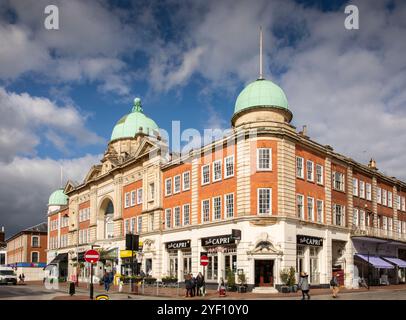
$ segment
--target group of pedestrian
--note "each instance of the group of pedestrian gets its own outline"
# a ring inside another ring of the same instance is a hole
[[[104,284],[104,288],[106,292],[108,292],[110,288],[111,283],[113,283],[114,277],[113,272],[108,272],[106,270],[103,276],[102,281]]]
[[[303,301],[307,297],[308,300],[310,300],[310,296],[309,292],[310,290],[310,286],[308,278],[308,274],[305,272],[301,272],[300,277],[299,284],[298,282],[298,287],[302,292],[302,299]],[[339,282],[338,280],[339,274],[334,274],[331,280],[330,281],[330,286],[332,291],[332,295],[333,299],[338,297],[339,287]]]
[[[200,271],[199,274],[195,277],[191,274],[187,274],[185,277],[185,289],[186,287],[185,297],[204,296],[205,296],[205,282],[203,274]]]

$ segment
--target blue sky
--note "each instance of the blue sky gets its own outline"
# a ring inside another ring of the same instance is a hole
[[[46,0],[7,0],[0,3],[0,109],[2,116],[0,123],[0,177],[4,183],[0,188],[0,212],[10,212],[9,218],[0,217],[0,225],[4,223],[11,233],[26,224],[34,224],[44,219],[48,195],[59,186],[59,166],[63,165],[65,178],[81,181],[91,165],[97,163],[105,149],[115,122],[131,110],[133,97],[141,97],[145,113],[169,132],[172,120],[180,120],[182,129],[228,128],[237,96],[244,86],[258,77],[258,31],[260,24],[264,30],[265,77],[274,81],[284,89],[294,116],[293,124],[299,129],[306,123],[311,138],[363,163],[374,157],[380,169],[390,175],[405,179],[406,103],[405,87],[406,49],[406,4],[402,1],[350,1],[359,7],[361,29],[349,31],[344,28],[344,8],[348,1],[261,0],[253,1],[123,1],[89,0],[52,1],[60,10],[60,30],[47,30],[43,27],[45,6],[51,3]]]

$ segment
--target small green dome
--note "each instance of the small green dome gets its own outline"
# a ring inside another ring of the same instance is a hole
[[[156,123],[151,119],[144,114],[141,106],[141,102],[140,98],[135,98],[133,107],[131,113],[124,116],[118,121],[113,129],[111,137],[111,141],[122,138],[133,138],[136,134],[141,132],[139,128],[142,128],[142,133],[149,135],[152,135],[154,130],[158,130],[159,129]]]
[[[59,189],[55,191],[50,195],[48,205],[67,205],[68,203],[68,197],[63,191],[63,189]]]
[[[270,106],[279,108],[288,109],[288,102],[285,94],[281,88],[277,85],[271,81],[263,79],[258,79],[245,87],[238,96],[235,105],[234,115],[241,111],[255,107],[268,107]]]

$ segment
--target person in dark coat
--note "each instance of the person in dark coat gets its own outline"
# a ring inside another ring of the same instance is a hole
[[[309,292],[310,288],[310,287],[307,273],[303,272],[302,272],[300,276],[300,279],[298,285],[302,292],[302,300],[305,300],[305,297],[306,295],[309,300],[310,298]]]
[[[202,294],[201,289],[203,285],[203,277],[201,273],[199,271],[199,273],[196,278],[196,287],[197,291],[196,294],[197,296],[201,296]]]
[[[104,284],[104,289],[108,292],[110,288],[110,276],[108,272],[105,272],[103,276],[102,280]]]
[[[188,273],[185,277],[185,286],[186,292],[185,297],[192,296],[191,293],[192,285],[191,278],[189,274]]]
[[[192,296],[193,298],[196,294],[196,291],[197,283],[196,279],[191,273],[191,283],[192,287],[191,290]]]

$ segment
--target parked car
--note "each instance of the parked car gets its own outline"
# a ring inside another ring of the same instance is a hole
[[[9,267],[0,267],[0,283],[2,284],[6,284],[11,283],[14,285],[18,284],[17,283],[17,276],[15,273],[13,268]]]

